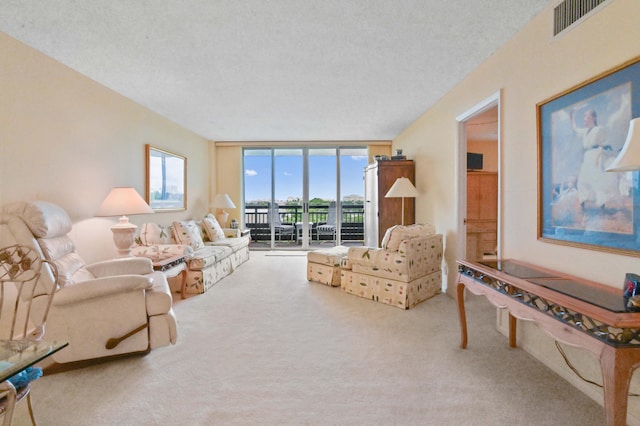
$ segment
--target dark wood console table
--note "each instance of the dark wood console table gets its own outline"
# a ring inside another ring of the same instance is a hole
[[[516,319],[533,321],[555,339],[566,344],[583,348],[591,352],[599,359],[603,378],[606,425],[626,425],[627,403],[630,380],[633,372],[640,364],[640,312],[629,312],[626,308],[621,288],[614,288],[516,260],[478,261],[458,260],[457,301],[461,326],[461,348],[467,348],[467,331],[464,298],[465,288],[475,295],[484,295],[493,305],[509,310],[509,345],[516,348]]]

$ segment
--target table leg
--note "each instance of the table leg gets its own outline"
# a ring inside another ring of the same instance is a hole
[[[461,332],[461,342],[460,347],[464,350],[467,346],[467,332],[466,315],[464,303],[465,285],[459,281],[457,287],[457,302],[460,322]]]
[[[509,320],[509,345],[512,349],[517,347],[517,337],[516,333],[517,329],[517,318],[515,317],[510,313],[508,314]]]
[[[185,267],[181,273],[182,274],[181,283],[181,298],[184,299],[185,299],[186,286],[187,280],[187,271]]]
[[[604,404],[606,420],[606,425],[613,426],[622,426],[626,425],[628,397],[629,386],[633,371],[640,363],[640,348],[617,348],[607,345],[605,345],[600,356],[600,363],[602,372],[604,389]]]

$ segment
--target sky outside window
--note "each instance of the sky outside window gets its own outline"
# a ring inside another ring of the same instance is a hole
[[[245,176],[245,203],[270,200],[271,184],[271,154],[268,150],[245,150],[244,158]],[[290,197],[302,198],[302,149],[275,151],[280,155],[276,155],[275,196],[276,201],[286,202]],[[309,193],[311,198],[320,198],[328,201],[335,200],[336,186],[336,162],[335,155],[314,155],[311,150],[309,173]],[[363,195],[363,171],[367,163],[366,148],[345,150],[355,155],[341,155],[341,194],[343,198],[352,195]],[[336,148],[331,149],[335,154]]]

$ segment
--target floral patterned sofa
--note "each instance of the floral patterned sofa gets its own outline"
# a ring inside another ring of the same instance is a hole
[[[238,229],[222,229],[213,214],[207,214],[202,220],[174,221],[171,225],[165,226],[154,223],[146,223],[139,227],[139,233],[136,238],[136,244],[131,251],[134,256],[146,257],[155,262],[178,256],[184,256],[187,264],[187,277],[185,293],[198,294],[203,293],[220,280],[233,272],[236,268],[249,259],[249,243],[251,239],[247,236],[241,237]],[[179,287],[171,280],[172,291],[179,291]]]
[[[433,225],[419,225],[401,226],[390,227],[386,232],[382,242],[382,248],[362,247],[350,247],[346,259],[342,260],[341,287],[345,292],[404,309],[408,309],[425,300],[441,292],[442,282],[441,267],[443,256],[443,238],[441,234],[436,234]]]

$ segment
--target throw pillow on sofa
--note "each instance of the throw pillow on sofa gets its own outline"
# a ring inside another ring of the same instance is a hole
[[[174,238],[179,244],[183,244],[191,246],[195,250],[205,246],[200,231],[198,224],[192,220],[190,221],[173,221]]]
[[[218,222],[214,216],[209,214],[204,217],[202,222],[202,226],[205,231],[205,233],[209,240],[214,242],[220,240],[225,239],[225,234]]]
[[[140,245],[148,246],[162,244],[172,244],[176,242],[172,240],[171,230],[170,227],[161,226],[155,223],[144,223],[141,227],[138,239],[135,241]]]

